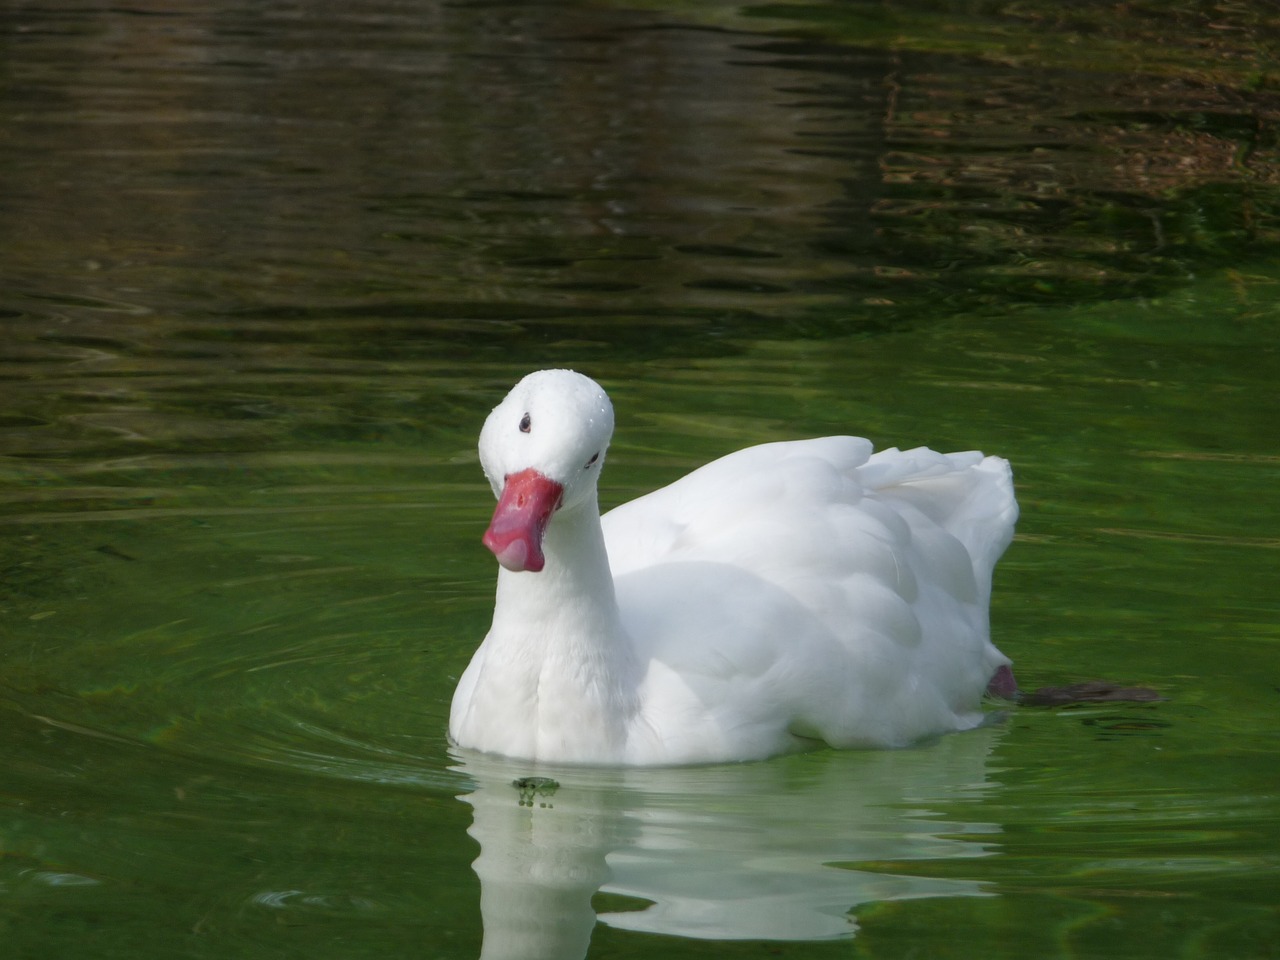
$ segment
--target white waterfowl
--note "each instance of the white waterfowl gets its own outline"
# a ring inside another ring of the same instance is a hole
[[[599,516],[597,482],[614,426],[612,404],[597,383],[575,372],[550,369],[525,376],[490,414],[480,436],[480,459],[499,502],[483,540],[500,563],[492,627],[457,684],[451,708],[449,735],[461,747],[530,760],[561,763],[647,765],[749,760],[825,744],[837,747],[891,747],[981,724],[984,691],[1010,697],[1016,688],[1008,659],[989,642],[988,611],[993,566],[1011,539],[1017,512],[1008,462],[974,452],[942,454],[926,449],[873,451],[865,438],[835,437],[754,446],[714,461],[674,483]]]

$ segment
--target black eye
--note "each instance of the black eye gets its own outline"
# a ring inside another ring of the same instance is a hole
[[[519,428],[522,433],[529,433],[531,429],[531,417],[529,413],[525,413],[520,421]]]
[[[600,455],[598,451],[590,457],[586,464],[584,468],[589,468],[595,464],[598,460]]]

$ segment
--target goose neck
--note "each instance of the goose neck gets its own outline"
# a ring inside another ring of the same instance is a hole
[[[509,614],[517,617],[524,625],[523,634],[532,625],[540,625],[545,636],[605,642],[621,639],[622,632],[612,577],[598,512],[593,501],[557,514],[547,528],[543,545],[546,561],[544,569],[538,572],[514,572],[504,569],[499,571],[495,625]]]

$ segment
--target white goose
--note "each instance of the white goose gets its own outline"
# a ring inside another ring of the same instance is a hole
[[[760,445],[729,455],[600,518],[596,483],[615,424],[611,403],[597,383],[575,372],[551,369],[526,376],[488,416],[480,437],[480,457],[499,502],[483,541],[501,563],[492,627],[457,684],[448,729],[457,746],[513,757],[555,763],[650,765],[751,760],[819,745],[888,747],[979,725],[984,691],[1010,697],[1017,690],[1008,661],[989,641],[988,608],[993,567],[1010,540],[1017,512],[1008,462],[974,452],[940,454],[924,448],[874,453],[865,438],[835,437]]]

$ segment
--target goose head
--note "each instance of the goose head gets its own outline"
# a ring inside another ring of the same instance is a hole
[[[614,427],[613,407],[603,389],[590,378],[569,370],[546,370],[526,375],[488,416],[481,432],[479,446],[481,464],[499,502],[483,540],[504,568],[514,571],[541,571],[545,562],[542,547],[543,535],[554,514],[586,508],[596,509],[596,483]]]

